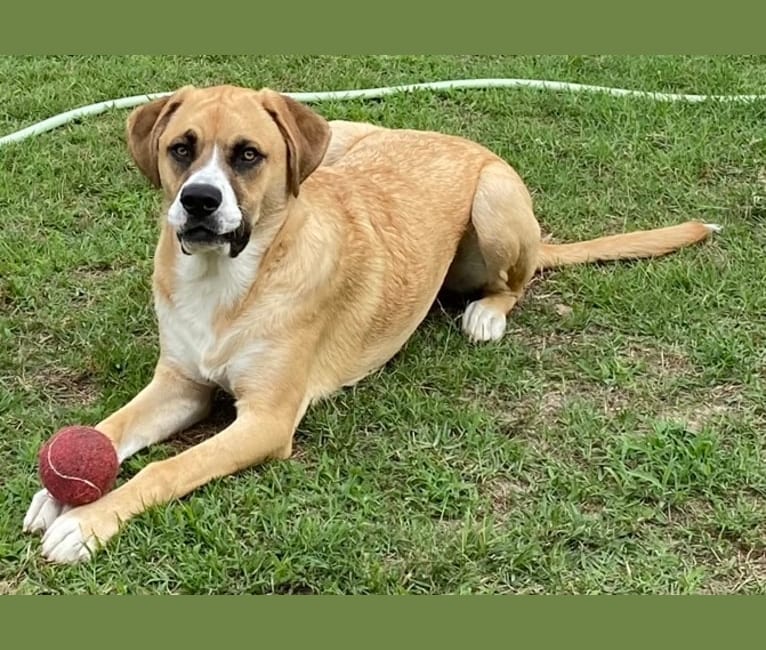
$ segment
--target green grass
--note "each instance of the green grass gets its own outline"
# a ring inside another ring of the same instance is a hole
[[[140,515],[89,564],[73,567],[50,566],[39,559],[39,541],[19,531],[28,502],[37,488],[36,453],[42,441],[64,423],[97,421],[132,397],[149,378],[157,353],[149,283],[159,200],[129,161],[123,139],[124,112],[111,112],[0,150],[0,461],[4,473],[0,498],[0,593],[766,593],[766,493],[764,381],[766,330],[766,105],[685,105],[518,89],[422,94],[316,106],[326,116],[464,134],[491,147],[517,168],[534,193],[540,222],[560,242],[693,219],[724,224],[721,238],[663,259],[545,272],[512,315],[507,338],[495,345],[471,346],[458,331],[459,305],[436,307],[402,353],[380,372],[311,410],[299,429],[294,457],[216,481],[186,498]],[[466,77],[534,77],[676,92],[766,93],[766,60],[762,57],[454,57],[394,57],[0,58],[0,135],[76,105],[113,97],[224,81],[289,91],[337,89]],[[136,456],[122,470],[125,479],[151,460],[168,457],[232,417],[225,400],[217,420]]]

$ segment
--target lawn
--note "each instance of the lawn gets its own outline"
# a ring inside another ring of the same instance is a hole
[[[383,370],[310,410],[299,429],[293,458],[229,476],[135,519],[89,564],[65,568],[40,561],[38,538],[21,535],[21,520],[37,488],[36,450],[55,429],[70,422],[95,423],[132,397],[149,379],[158,352],[149,278],[160,201],[129,160],[124,141],[125,110],[106,113],[0,150],[0,464],[0,593],[766,593],[766,412],[764,405],[766,322],[766,103],[692,105],[532,90],[471,90],[316,105],[324,116],[462,134],[483,143],[511,162],[530,186],[544,231],[561,242],[697,219],[725,226],[714,240],[663,259],[555,270],[537,279],[510,319],[508,335],[499,344],[470,345],[459,331],[459,303],[438,303],[406,348]],[[766,93],[766,57],[333,57],[275,56],[271,57],[0,57],[0,136],[74,106],[114,97],[224,82],[289,91],[330,90],[471,77],[529,77],[671,92]],[[224,397],[213,420],[127,461],[120,480],[202,438],[232,418],[232,406]]]

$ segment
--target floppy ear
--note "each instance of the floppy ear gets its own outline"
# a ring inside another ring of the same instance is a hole
[[[160,187],[160,182],[158,164],[158,141],[170,118],[181,104],[180,95],[189,87],[185,87],[172,95],[158,99],[134,109],[128,117],[126,126],[128,147],[131,155],[139,169],[150,181],[156,187]]]
[[[298,197],[300,184],[318,167],[322,160],[330,141],[330,126],[323,117],[299,102],[269,89],[262,89],[262,104],[272,117],[280,130],[287,146],[288,187],[294,196]]]

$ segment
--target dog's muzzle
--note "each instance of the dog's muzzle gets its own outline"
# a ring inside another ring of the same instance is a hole
[[[190,248],[215,246],[229,243],[229,256],[233,258],[240,254],[249,241],[250,231],[247,220],[244,215],[240,224],[235,230],[223,233],[219,231],[220,223],[217,214],[223,200],[222,192],[212,184],[196,183],[185,186],[182,190],[179,200],[186,214],[186,219],[182,228],[176,231],[183,252],[187,255],[191,254]]]

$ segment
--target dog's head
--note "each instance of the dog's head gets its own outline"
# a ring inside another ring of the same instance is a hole
[[[185,87],[170,95],[134,109],[127,121],[127,136],[130,152],[140,170],[157,187],[161,187],[169,204],[167,220],[174,229],[184,252],[221,251],[235,258],[246,246],[255,225],[264,213],[284,208],[291,195],[298,197],[300,185],[320,163],[330,140],[330,127],[323,118],[302,104],[269,89],[253,90],[230,86],[205,88]]]

